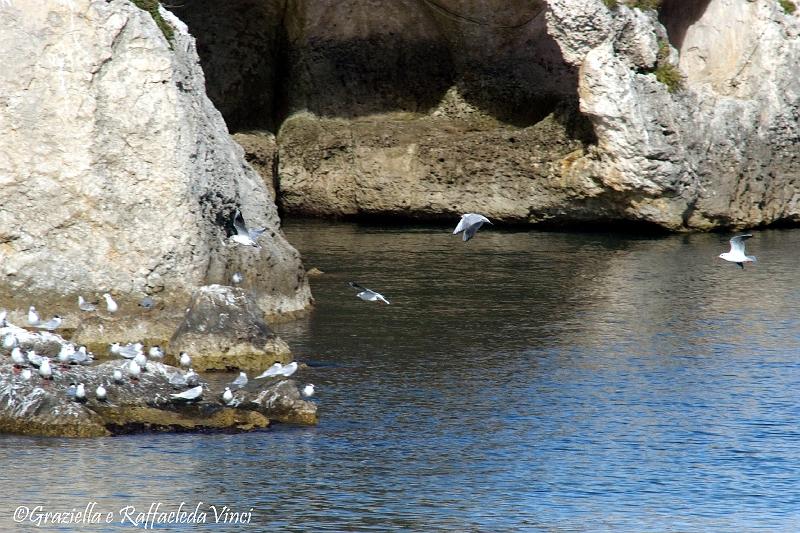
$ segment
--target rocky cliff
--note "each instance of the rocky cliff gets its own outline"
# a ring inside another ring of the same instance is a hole
[[[311,297],[299,255],[283,237],[272,195],[259,175],[245,162],[242,148],[230,139],[224,120],[206,95],[205,82],[192,38],[183,23],[163,9],[150,14],[127,0],[42,2],[29,0],[0,1],[0,48],[4,51],[0,78],[0,293],[3,305],[26,309],[29,304],[64,297],[77,314],[76,296],[111,292],[129,310],[145,295],[154,295],[159,304],[184,308],[193,290],[209,283],[229,283],[232,272],[244,273],[244,287],[253,293],[265,313],[285,313],[305,308]],[[228,244],[234,213],[239,208],[250,226],[266,226],[261,249]]]
[[[222,3],[198,0],[173,7],[197,38],[209,94],[269,181],[277,185],[282,206],[289,213],[320,215],[394,215],[423,218],[449,217],[471,209],[508,222],[557,224],[630,221],[678,230],[794,223],[800,220],[797,198],[800,83],[795,70],[800,61],[800,23],[776,0],[663,0],[657,10],[642,7],[656,2],[581,0],[344,0],[326,3],[313,0],[238,0]]]

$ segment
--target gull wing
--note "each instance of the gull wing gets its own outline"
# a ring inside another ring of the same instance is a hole
[[[745,245],[744,240],[752,237],[752,234],[745,234],[736,236],[730,239],[731,248],[730,252],[736,252],[740,253],[744,255],[745,251]]]
[[[458,224],[453,232],[454,235],[462,231],[466,228],[465,222],[469,216],[469,214],[465,214],[463,215],[462,215],[460,220]]]
[[[234,220],[233,222],[234,228],[237,234],[246,237],[250,236],[244,220],[239,210],[237,210],[235,214]]]
[[[251,240],[256,241],[257,238],[267,230],[263,227],[261,228],[252,229],[248,230],[248,234],[251,239]]]

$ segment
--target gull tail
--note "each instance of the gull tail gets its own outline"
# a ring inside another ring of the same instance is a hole
[[[756,256],[746,256],[746,259],[750,261],[750,262],[757,263],[757,259]]]

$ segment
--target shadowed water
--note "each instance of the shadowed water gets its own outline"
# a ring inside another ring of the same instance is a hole
[[[800,380],[800,268],[796,263],[800,231],[762,231],[746,244],[760,263],[742,270],[715,257],[727,249],[727,235],[697,235],[650,238],[599,234],[564,234],[484,228],[466,244],[443,228],[386,228],[290,221],[284,230],[310,266],[326,272],[311,281],[317,308],[308,318],[275,327],[309,368],[297,372],[298,381],[317,384],[321,423],[317,428],[280,427],[259,433],[232,435],[151,435],[89,440],[1,438],[0,523],[6,527],[16,506],[41,504],[48,511],[68,511],[96,501],[98,510],[116,512],[128,504],[145,513],[151,501],[173,510],[182,502],[252,513],[251,529],[285,531],[698,531],[790,531],[800,528],[800,408],[797,403]],[[360,301],[346,282],[355,281],[384,294],[392,305]]]

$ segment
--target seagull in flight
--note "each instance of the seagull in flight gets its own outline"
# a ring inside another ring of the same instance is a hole
[[[453,232],[454,235],[463,232],[463,241],[467,241],[473,237],[484,223],[492,224],[484,215],[473,213],[462,214],[460,221]]]
[[[239,244],[260,248],[260,245],[256,241],[261,234],[265,232],[266,228],[248,229],[240,211],[237,210],[235,215],[233,224],[237,235],[230,236],[230,239]]]
[[[360,291],[355,295],[359,298],[365,301],[382,301],[389,305],[390,303],[384,296],[379,293],[366,288],[354,282],[349,282],[349,286],[356,289]]]
[[[731,248],[729,252],[722,253],[718,257],[727,261],[736,263],[740,268],[744,269],[744,263],[749,262],[755,263],[757,261],[755,256],[749,256],[745,255],[745,240],[752,237],[752,234],[745,234],[736,236],[730,239]]]

